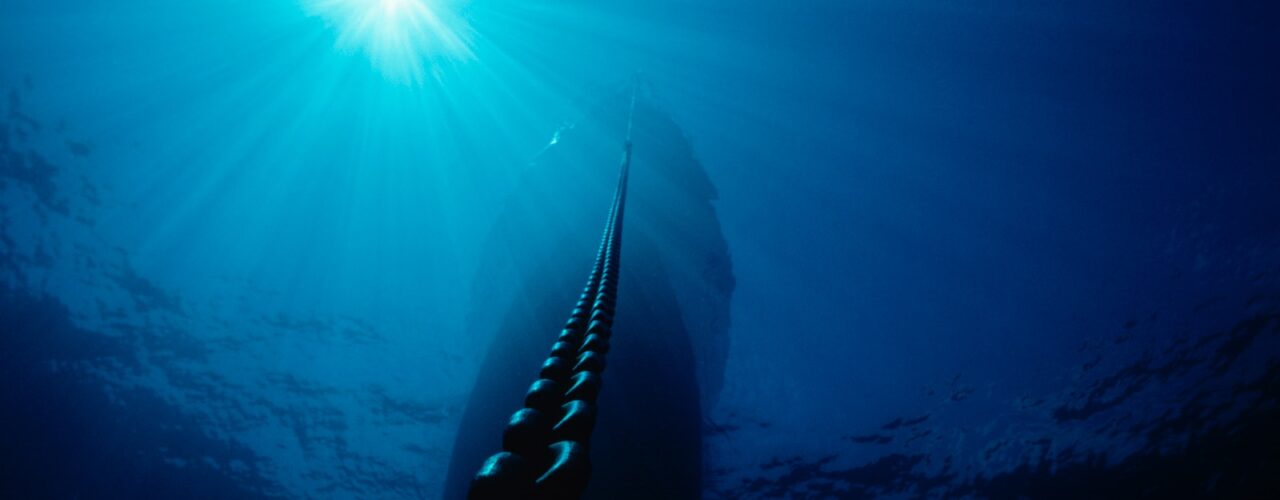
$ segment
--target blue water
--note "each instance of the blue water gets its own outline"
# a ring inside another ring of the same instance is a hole
[[[560,276],[580,287],[595,249],[555,237],[566,223],[597,239],[607,206],[561,193],[589,191],[617,165],[554,157],[563,146],[621,151],[616,117],[592,122],[638,79],[644,104],[669,116],[681,140],[635,144],[652,162],[697,159],[689,173],[639,185],[635,243],[662,257],[693,355],[700,438],[677,443],[699,449],[703,498],[1273,498],[1280,492],[1280,226],[1280,13],[1265,1],[1176,5],[1165,2],[684,1],[236,0],[65,2],[0,1],[0,337],[1,498],[440,498],[475,391],[494,375],[480,369],[505,332],[483,305],[542,290],[530,276]],[[682,234],[688,206],[709,217]],[[652,285],[653,275],[637,271],[622,282]],[[533,381],[515,366],[498,374]]]

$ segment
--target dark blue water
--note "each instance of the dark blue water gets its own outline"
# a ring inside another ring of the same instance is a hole
[[[507,349],[515,335],[536,346],[568,312],[595,250],[620,149],[625,93],[638,71],[642,106],[621,300],[632,309],[633,349],[620,340],[611,358],[601,416],[598,471],[618,484],[662,462],[707,498],[1274,498],[1280,492],[1280,218],[1280,12],[1266,2],[895,2],[350,0],[45,2],[0,1],[0,430],[0,498],[441,498],[452,468],[471,469],[466,449],[497,451],[483,415],[513,411],[502,381],[531,382],[539,361]],[[680,432],[618,441],[658,415]]]

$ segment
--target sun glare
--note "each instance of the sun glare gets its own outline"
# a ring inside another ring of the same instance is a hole
[[[406,83],[421,84],[429,78],[434,78],[441,63],[451,60],[469,59],[472,55],[470,47],[471,31],[462,11],[465,0],[305,0],[309,11],[321,17],[338,32],[336,44],[338,48],[347,51],[358,51],[366,55],[374,67],[390,79]]]

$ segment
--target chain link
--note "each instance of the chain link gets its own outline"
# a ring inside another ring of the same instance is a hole
[[[502,451],[490,456],[473,479],[468,496],[472,500],[511,500],[518,499],[559,500],[579,498],[586,487],[591,471],[588,446],[597,415],[596,400],[601,390],[617,298],[622,229],[632,151],[630,118],[617,185],[595,262],[584,289],[542,367],[539,375],[526,394],[524,407],[513,414],[503,433]]]

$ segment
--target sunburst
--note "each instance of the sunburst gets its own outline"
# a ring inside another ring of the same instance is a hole
[[[389,78],[404,83],[419,84],[437,75],[440,65],[448,61],[466,60],[472,58],[471,41],[472,33],[464,11],[466,0],[304,0],[308,11],[322,18],[337,30],[336,46],[342,50],[360,52],[367,56],[373,67]]]

